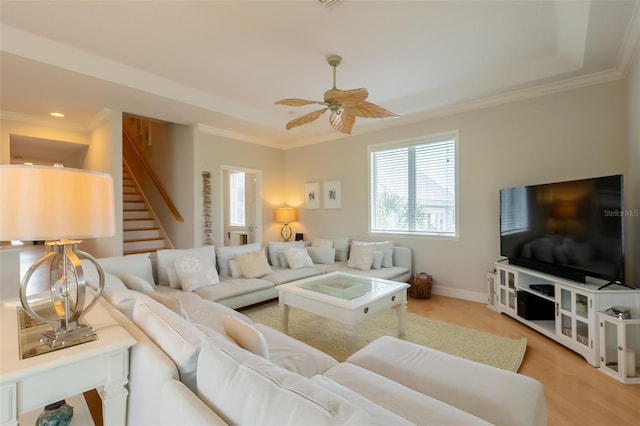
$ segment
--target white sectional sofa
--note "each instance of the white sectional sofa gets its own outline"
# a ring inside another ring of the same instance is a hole
[[[541,383],[528,377],[452,356],[391,337],[380,338],[354,354],[342,363],[308,345],[261,324],[257,324],[241,313],[187,291],[164,292],[163,287],[149,282],[150,260],[141,255],[101,260],[105,270],[106,284],[103,296],[106,307],[138,342],[130,351],[130,365],[127,425],[215,425],[219,424],[270,425],[400,425],[408,424],[435,425],[542,425],[546,424],[546,406]],[[83,264],[89,285],[97,281],[97,274],[90,264]],[[130,290],[125,282],[146,292]]]
[[[215,247],[211,246],[186,250],[160,250],[151,257],[153,268],[153,277],[147,280],[157,283],[167,295],[185,290],[175,272],[175,260],[188,256],[213,258],[217,276],[211,282],[193,286],[189,291],[207,300],[214,301],[235,309],[273,299],[278,297],[277,285],[334,271],[406,282],[410,278],[412,270],[412,251],[406,247],[396,246],[391,242],[354,242],[347,238],[335,239],[319,239],[309,243],[301,242],[270,242],[263,248],[257,244],[227,247]],[[269,269],[260,271],[250,271],[249,276],[243,275],[241,270],[232,267],[237,257],[258,251],[264,251],[263,260],[268,263]],[[356,245],[368,245],[370,250],[378,256],[381,252],[382,261],[375,265],[368,265],[356,262],[349,257]],[[294,268],[286,262],[286,250],[301,250],[310,255],[306,263]],[[111,264],[111,259],[101,259],[102,264]],[[324,247],[312,247],[319,240]],[[118,257],[114,262],[121,262]]]

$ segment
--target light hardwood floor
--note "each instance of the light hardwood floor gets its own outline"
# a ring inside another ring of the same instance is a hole
[[[511,338],[526,337],[528,344],[526,353],[519,373],[535,378],[544,384],[546,401],[548,406],[548,422],[550,426],[565,425],[640,425],[640,385],[625,385],[602,373],[587,363],[585,359],[561,345],[529,328],[512,318],[494,311],[484,304],[447,297],[434,295],[429,299],[409,299],[408,311],[428,317]]]
[[[640,425],[640,385],[625,385],[602,373],[587,363],[585,359],[559,344],[505,315],[500,314],[488,308],[485,304],[436,295],[432,295],[431,299],[419,299],[409,298],[408,310],[424,316],[507,337],[526,337],[528,342],[527,350],[519,373],[535,378],[544,384],[549,416],[549,426],[578,425],[614,425],[619,426]],[[21,258],[23,272],[39,257],[45,252],[43,246],[27,246]],[[97,425],[101,424],[99,396],[93,391],[86,395],[92,409]]]

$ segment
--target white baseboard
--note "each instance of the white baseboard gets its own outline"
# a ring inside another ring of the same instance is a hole
[[[467,290],[456,289],[434,285],[432,288],[432,293],[439,295],[477,302],[483,303],[487,303],[488,299],[487,293],[471,291]]]

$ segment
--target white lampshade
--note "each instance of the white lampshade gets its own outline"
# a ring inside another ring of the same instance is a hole
[[[276,210],[276,222],[283,223],[287,224],[296,221],[296,212],[295,208],[287,207],[283,207]]]
[[[47,241],[65,239],[81,239],[105,237],[115,235],[114,183],[111,175],[94,171],[69,168],[19,165],[0,165],[0,240]]]

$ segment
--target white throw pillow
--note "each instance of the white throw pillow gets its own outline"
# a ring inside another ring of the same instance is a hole
[[[238,278],[242,277],[242,271],[236,259],[233,259],[229,260],[229,265],[231,273],[232,278]]]
[[[371,243],[354,241],[351,245],[350,253],[347,265],[352,268],[363,270],[370,270],[374,259],[375,243]]]
[[[154,283],[153,273],[151,261],[148,253],[137,254],[98,259],[98,261],[104,271],[112,274],[119,278],[120,278],[123,273],[127,273],[139,276],[150,283]]]
[[[236,343],[241,347],[268,360],[269,360],[269,352],[267,343],[263,335],[256,328],[235,316],[223,315],[220,319],[226,334]]]
[[[155,290],[154,286],[139,276],[127,273],[123,273],[120,277],[122,281],[128,289],[144,293],[150,292],[154,292]]]
[[[311,247],[318,248],[333,248],[334,246],[334,240],[330,239],[317,238],[312,241],[311,246]]]
[[[327,247],[323,248],[315,247],[308,247],[307,251],[311,259],[314,264],[335,264],[335,249]]]
[[[273,272],[270,265],[269,265],[263,250],[259,250],[251,252],[235,254],[235,258],[242,272],[242,275],[247,278],[258,278]]]
[[[231,272],[229,264],[229,261],[234,258],[236,254],[249,252],[256,251],[261,249],[260,245],[256,243],[246,244],[247,245],[234,246],[216,247],[216,254],[219,272],[221,276],[226,277],[231,276]]]
[[[179,278],[176,272],[175,267],[172,266],[167,268],[167,272],[169,283],[170,288],[177,289],[181,289]]]
[[[384,256],[384,252],[379,250],[374,250],[374,256],[371,269],[380,269],[382,266]]]
[[[138,298],[133,311],[133,319],[135,324],[168,356],[173,360],[180,374],[180,380],[194,392],[197,392],[196,383],[196,373],[198,356],[202,343],[206,336],[191,323],[154,300]]]
[[[385,241],[383,242],[377,242],[375,249],[383,251],[384,255],[381,266],[384,268],[393,267],[393,249],[394,245],[393,241]]]
[[[275,267],[288,267],[281,264],[280,259],[280,253],[283,253],[286,249],[294,247],[303,248],[305,247],[305,243],[302,241],[293,241],[289,242],[270,242],[268,245],[268,255],[270,264]]]
[[[212,256],[207,255],[188,255],[184,257],[179,257],[174,260],[174,264],[182,289],[189,292],[192,292],[200,288],[220,283],[219,279]]]
[[[181,300],[174,296],[166,296],[154,291],[145,294],[179,315],[184,319],[189,320],[189,316],[185,309]]]
[[[179,280],[172,280],[170,269],[174,267],[175,259],[179,257],[196,256],[210,255],[215,266],[216,251],[214,245],[189,249],[165,249],[156,251],[157,264],[158,284],[161,285],[168,285],[174,288],[180,288]]]
[[[313,262],[308,253],[306,249],[302,248],[289,248],[285,250],[285,255],[290,268],[293,269],[299,269],[305,267],[313,267]]]

